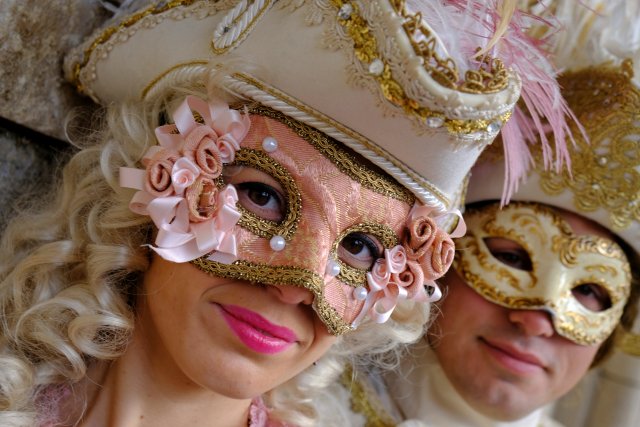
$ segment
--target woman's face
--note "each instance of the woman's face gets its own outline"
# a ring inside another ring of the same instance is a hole
[[[144,301],[136,332],[140,331],[155,372],[169,373],[185,383],[234,398],[252,398],[286,381],[310,365],[324,354],[336,340],[327,330],[310,306],[313,297],[309,291],[295,287],[261,286],[237,280],[216,278],[187,263],[172,263],[155,255],[144,280]]]
[[[241,144],[233,163],[223,168],[224,183],[232,185],[237,192],[241,217],[233,232],[237,248],[237,262],[230,264],[201,258],[191,263],[173,263],[155,255],[145,277],[142,309],[136,331],[140,333],[157,372],[171,372],[183,381],[234,398],[253,398],[283,383],[305,369],[327,352],[339,333],[348,332],[363,303],[354,296],[354,288],[367,284],[361,279],[385,250],[399,243],[411,205],[398,197],[404,190],[365,166],[348,154],[309,136],[304,128],[295,132],[282,122],[261,116],[252,116],[251,129]],[[377,186],[386,184],[396,197],[387,196]],[[274,237],[282,237],[280,245],[273,245]],[[267,138],[276,144],[264,145]],[[337,264],[339,272],[330,271]]]

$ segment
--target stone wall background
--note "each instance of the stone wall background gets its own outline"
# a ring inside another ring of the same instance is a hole
[[[4,229],[5,220],[18,205],[20,195],[33,190],[43,191],[44,184],[53,180],[57,164],[66,159],[72,148],[66,142],[64,125],[68,112],[77,107],[91,108],[92,104],[89,100],[77,94],[74,87],[65,81],[62,68],[65,53],[72,47],[77,45],[110,16],[98,0],[0,0],[0,230]],[[41,183],[34,187],[35,181]]]

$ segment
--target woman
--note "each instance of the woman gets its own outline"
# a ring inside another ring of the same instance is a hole
[[[456,209],[469,167],[507,119],[519,94],[520,80],[498,60],[485,59],[478,73],[459,78],[469,63],[454,65],[418,11],[398,2],[282,2],[276,7],[270,1],[242,2],[181,1],[122,11],[125,16],[96,34],[67,59],[67,70],[79,89],[107,107],[104,127],[87,140],[65,169],[56,202],[41,212],[18,218],[6,232],[2,260],[2,425],[226,425],[313,424],[318,417],[311,402],[339,375],[346,358],[371,357],[418,338],[428,315],[426,302],[439,294],[434,281],[451,265],[453,250],[449,235],[460,236],[463,224]],[[469,43],[486,44],[485,31],[458,41],[459,55],[471,62]],[[463,15],[454,6],[445,9],[453,23]]]

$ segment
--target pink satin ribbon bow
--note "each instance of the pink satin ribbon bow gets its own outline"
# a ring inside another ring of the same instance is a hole
[[[142,159],[145,170],[125,167],[120,168],[120,187],[137,189],[128,207],[137,214],[150,216],[158,230],[155,245],[150,247],[165,259],[174,262],[187,262],[208,254],[211,260],[230,263],[237,259],[237,249],[235,226],[241,215],[236,206],[238,199],[235,187],[228,185],[219,190],[213,181],[221,175],[223,164],[233,162],[235,155],[251,124],[248,116],[230,108],[225,104],[215,100],[208,103],[196,97],[188,96],[172,115],[175,123],[158,127],[155,132],[159,145],[149,148]]]

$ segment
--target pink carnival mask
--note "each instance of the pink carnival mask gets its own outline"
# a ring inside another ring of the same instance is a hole
[[[142,215],[149,215],[159,230],[153,250],[165,259],[175,262],[191,262],[200,269],[215,276],[271,285],[304,287],[314,294],[313,308],[330,332],[338,335],[353,329],[368,316],[378,323],[386,321],[400,300],[409,299],[424,301],[435,300],[440,294],[434,281],[446,272],[453,259],[453,244],[448,234],[439,229],[426,206],[413,206],[414,197],[391,178],[364,165],[364,161],[345,151],[339,143],[316,130],[266,107],[252,106],[243,114],[223,104],[187,97],[173,115],[175,123],[155,129],[159,144],[149,149],[143,159],[146,170],[121,168],[121,186],[138,189],[130,204],[131,210]],[[435,290],[429,296],[425,290],[425,284]]]

